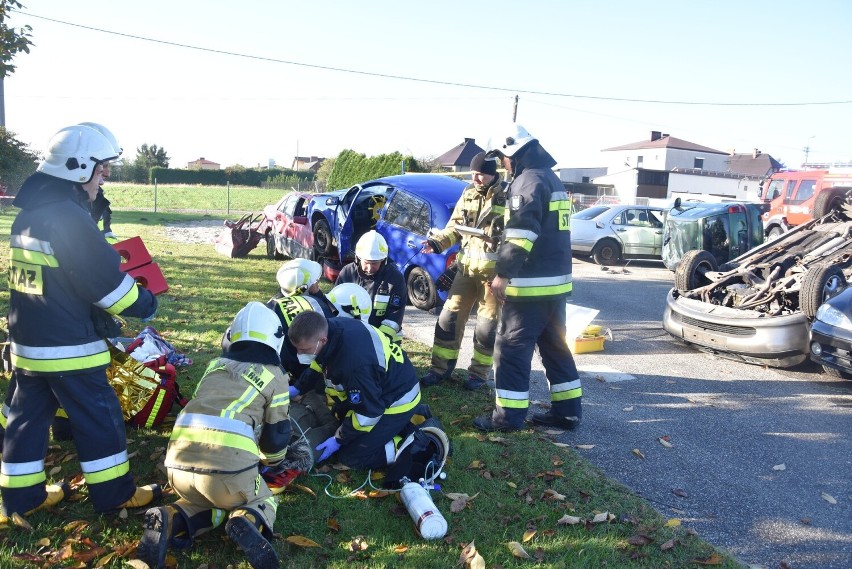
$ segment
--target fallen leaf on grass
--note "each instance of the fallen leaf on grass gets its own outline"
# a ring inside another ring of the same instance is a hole
[[[653,542],[654,540],[653,538],[645,534],[636,534],[627,538],[627,542],[631,545],[639,547],[647,545]]]
[[[546,501],[562,501],[566,500],[566,496],[559,493],[552,489],[546,489],[543,493],[543,499]]]
[[[308,487],[301,484],[292,484],[291,486],[294,488],[298,489],[305,493],[310,495],[316,497],[316,495],[314,491]]]
[[[709,558],[703,559],[696,559],[692,562],[702,565],[720,565],[724,563],[724,560],[720,554],[714,553]]]
[[[573,516],[566,514],[561,517],[557,522],[558,525],[574,525],[578,524],[583,520],[579,517]]]
[[[288,536],[285,540],[287,542],[300,547],[315,547],[320,548],[321,546],[317,543],[310,539],[299,535],[295,535],[293,536]]]
[[[774,465],[772,469],[775,471],[782,471],[786,470],[786,465],[782,463],[783,464],[780,464]]]
[[[503,437],[493,436],[488,436],[487,440],[491,442],[498,443],[498,444],[507,445],[509,440]]]
[[[554,446],[556,446],[560,448],[570,448],[571,445],[564,443],[557,442],[553,442]]]
[[[522,542],[525,543],[527,542],[535,536],[537,532],[537,530],[528,530],[526,531],[525,531],[522,538]]]
[[[826,493],[827,492],[822,492],[821,495],[822,499],[833,505],[836,505],[837,503],[836,499],[832,496]]]
[[[515,541],[507,543],[509,549],[513,556],[524,559],[531,559],[531,556],[528,554],[520,543]]]
[[[138,559],[132,559],[130,560],[125,560],[125,563],[132,567],[134,569],[150,569],[149,565],[143,561]]]
[[[632,449],[632,452],[633,454],[641,459],[645,459],[645,457],[643,453],[638,449]]]
[[[350,550],[353,552],[364,551],[368,548],[368,544],[365,537],[361,536],[356,536],[350,543]]]
[[[55,467],[53,467],[48,473],[49,476],[52,477],[58,473],[61,472],[61,467],[57,466]]]
[[[669,437],[667,436],[663,436],[665,437],[660,437],[658,440],[663,447],[667,448],[673,448],[674,446],[670,441]]]
[[[339,522],[334,518],[329,518],[327,521],[327,525],[328,529],[329,529],[335,533],[339,532],[341,528]]]
[[[464,565],[465,569],[485,569],[485,561],[475,548],[474,541],[471,541],[462,551],[457,565]]]
[[[676,541],[675,539],[670,539],[661,545],[660,548],[663,551],[667,551],[674,548]]]
[[[110,552],[98,559],[94,566],[96,569],[100,568],[104,566],[108,563],[116,556],[116,552]]]
[[[681,525],[681,520],[677,518],[672,518],[667,521],[664,525],[669,528],[677,527]]]
[[[603,512],[595,515],[591,521],[591,523],[595,524],[607,522],[612,521],[616,517],[608,512]]]
[[[371,499],[376,499],[383,498],[391,494],[390,492],[385,490],[372,490],[367,493],[367,497]]]
[[[474,460],[468,465],[467,469],[479,469],[483,468],[484,465],[483,465],[482,461],[478,460]]]
[[[408,551],[408,546],[402,545],[397,545],[399,546],[394,547],[393,552],[397,554],[402,554]]]

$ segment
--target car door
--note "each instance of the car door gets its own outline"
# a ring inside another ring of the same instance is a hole
[[[337,214],[336,216],[337,226],[335,231],[338,243],[338,251],[341,262],[345,262],[346,258],[354,254],[355,239],[354,232],[354,219],[352,215],[352,208],[355,203],[358,196],[363,190],[362,186],[356,185],[349,189],[340,201],[337,207]]]
[[[287,224],[285,228],[285,239],[287,246],[286,254],[293,258],[301,257],[313,249],[313,237],[310,226],[308,224],[307,211],[307,207],[310,197],[302,194],[293,194],[290,203],[287,208]]]
[[[625,255],[650,257],[661,254],[662,238],[662,223],[656,228],[650,219],[648,208],[626,208],[619,217],[613,220],[614,224],[613,228],[623,245]]]
[[[812,219],[813,213],[813,198],[815,191],[817,180],[815,178],[800,180],[793,196],[790,200],[784,200],[788,203],[786,216],[789,224],[794,225],[799,225]]]

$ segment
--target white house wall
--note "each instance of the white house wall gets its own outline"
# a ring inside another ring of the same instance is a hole
[[[613,185],[622,203],[627,204],[634,204],[636,199],[637,177],[637,172],[634,168],[626,169],[623,166],[620,171],[595,178],[592,183],[603,185]]]
[[[726,154],[707,154],[690,150],[671,149],[667,149],[665,167],[657,168],[646,165],[643,167],[653,169],[671,170],[675,168],[695,168],[695,158],[703,158],[703,165],[701,169],[709,171],[724,172],[728,171],[728,163],[730,156]]]
[[[692,196],[702,201],[712,202],[725,201],[755,201],[758,185],[757,180],[753,180],[697,175],[683,173],[669,172],[668,194],[669,198],[681,197],[683,199]]]

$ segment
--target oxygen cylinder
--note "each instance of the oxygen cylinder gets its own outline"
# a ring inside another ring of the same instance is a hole
[[[408,482],[401,489],[400,497],[414,523],[417,530],[421,537],[428,540],[443,538],[447,532],[448,526],[447,522],[432,500],[428,491],[422,486],[415,482]]]

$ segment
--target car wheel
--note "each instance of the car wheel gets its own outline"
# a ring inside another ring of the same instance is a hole
[[[619,244],[612,239],[606,238],[599,241],[595,246],[592,252],[592,256],[595,262],[601,265],[611,266],[617,263],[621,257],[621,248]]]
[[[844,219],[849,219],[849,217],[844,211],[843,205],[846,203],[848,190],[844,188],[832,188],[824,190],[818,194],[814,202],[813,217],[818,219],[832,212],[836,212]]]
[[[806,272],[803,278],[799,295],[799,301],[800,309],[807,318],[812,319],[815,315],[820,305],[843,290],[847,284],[846,279],[841,269],[835,265],[817,265]]]
[[[691,290],[710,284],[711,281],[705,276],[707,272],[718,271],[718,265],[716,259],[710,252],[703,250],[692,250],[684,254],[675,272],[675,288],[682,291]]]
[[[330,257],[333,252],[332,236],[330,228],[326,220],[321,219],[316,222],[313,229],[314,239],[314,254],[315,258]]]
[[[414,306],[419,309],[428,311],[435,306],[437,299],[437,290],[435,285],[428,273],[423,269],[419,267],[413,267],[409,273],[407,280],[407,287],[409,302]]]
[[[269,259],[283,259],[283,255],[277,252],[275,244],[274,235],[270,232],[265,235],[266,247],[266,254]]]
[[[769,240],[773,240],[779,237],[783,234],[783,230],[778,226],[773,226],[770,230],[767,235],[767,239]]]

